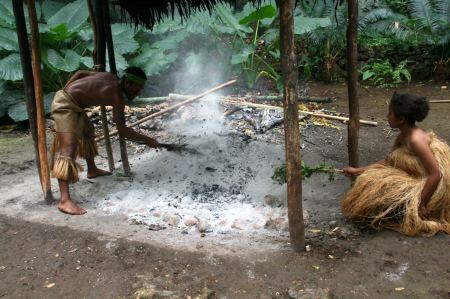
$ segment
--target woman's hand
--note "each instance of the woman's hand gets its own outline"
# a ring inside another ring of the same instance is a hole
[[[348,177],[358,175],[361,173],[361,169],[359,168],[350,167],[346,167],[342,169],[343,174]]]

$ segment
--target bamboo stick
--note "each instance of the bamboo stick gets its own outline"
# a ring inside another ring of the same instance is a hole
[[[157,103],[166,101],[171,100],[183,100],[187,99],[193,95],[168,94],[168,96],[160,97],[154,97],[138,98],[133,100],[132,104],[135,105],[144,104]],[[224,97],[225,100],[245,100],[268,101],[281,101],[284,97],[281,95],[268,95],[262,96],[252,95],[242,96],[232,95]],[[299,101],[304,102],[330,102],[332,98],[324,97],[313,97],[315,96],[301,97],[299,95]]]
[[[429,100],[429,103],[450,103],[450,100]]]
[[[95,53],[94,62],[97,71],[105,71],[106,53],[106,44],[105,29],[102,22],[103,18],[103,14],[102,12],[103,8],[102,4],[102,0],[94,0],[95,11],[93,13],[92,17],[94,17],[96,26],[95,30],[97,38],[95,41]],[[112,172],[115,168],[113,154],[110,139],[105,106],[101,106],[101,117],[103,133],[105,137],[105,148],[107,153],[109,170]]]
[[[110,19],[109,8],[109,4],[107,0],[103,0],[103,17],[104,15],[103,21],[105,29],[105,34],[108,53],[109,60],[110,72],[117,75],[117,72],[114,52],[114,48],[112,36]],[[119,144],[121,156],[123,171],[126,176],[131,176],[131,171],[127,151],[125,138],[119,135]],[[123,117],[123,111],[121,111],[122,115]]]
[[[224,102],[235,105],[253,107],[257,108],[274,109],[280,110],[284,109],[282,107],[269,105],[259,104],[247,102],[233,101],[229,100]],[[320,113],[305,111],[299,110],[299,113],[314,116],[343,121],[347,122],[349,119],[348,117],[344,117],[331,115]],[[360,124],[365,124],[373,126],[377,126],[378,124],[377,122],[365,120],[360,120]]]
[[[128,127],[133,127],[137,125],[145,122],[153,118],[157,117],[166,113],[174,110],[180,107],[195,101],[207,95],[225,87],[229,85],[233,84],[238,80],[232,80],[213,88],[206,91],[198,95],[192,97],[182,102],[155,113],[147,116],[127,126]],[[116,135],[119,132],[116,130],[110,132],[110,136]],[[103,136],[99,136],[95,139],[98,140],[96,141],[101,140],[105,137]]]
[[[28,0],[28,7],[30,27],[32,38],[32,63],[33,79],[36,102],[36,108],[38,139],[38,144],[40,165],[41,170],[42,186],[44,197],[47,202],[53,202],[53,197],[51,191],[50,178],[50,174],[48,162],[46,141],[45,118],[42,84],[41,65],[39,32],[35,7],[35,0]]]
[[[30,132],[33,140],[35,155],[37,163],[36,163],[40,181],[42,185],[42,177],[39,154],[36,112],[36,104],[34,92],[33,75],[32,73],[31,58],[28,39],[22,0],[13,0],[13,9],[16,25],[16,32],[18,37],[18,41],[23,77],[24,92],[25,94],[27,111],[30,128]]]

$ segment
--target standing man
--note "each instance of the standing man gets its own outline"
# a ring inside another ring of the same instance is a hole
[[[55,122],[56,134],[53,147],[52,160],[52,176],[58,179],[61,196],[58,208],[61,212],[74,215],[80,215],[87,212],[71,199],[69,192],[69,184],[79,181],[78,172],[82,170],[81,166],[75,161],[77,156],[85,159],[87,164],[87,177],[92,178],[111,174],[111,173],[97,168],[94,162],[94,157],[98,155],[94,129],[83,109],[90,106],[113,106],[113,119],[120,135],[130,140],[145,144],[153,148],[163,146],[154,139],[136,132],[130,128],[126,127],[124,113],[125,104],[135,98],[143,88],[147,78],[142,69],[135,67],[130,67],[125,70],[123,77],[119,78],[112,73],[104,72],[78,71],[69,79],[65,87],[55,94],[52,104],[52,116]]]

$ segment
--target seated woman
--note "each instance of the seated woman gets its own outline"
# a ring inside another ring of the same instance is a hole
[[[395,230],[407,235],[433,235],[440,231],[450,234],[450,150],[448,145],[431,132],[426,132],[416,126],[416,122],[424,120],[429,110],[429,104],[425,98],[409,94],[394,93],[389,106],[388,121],[391,128],[398,128],[400,132],[389,155],[384,159],[370,166],[359,168],[347,167],[343,169],[344,174],[348,176],[359,175],[355,182],[353,187],[345,196],[342,203],[343,214],[349,219],[361,223],[365,223],[376,229],[386,228]]]

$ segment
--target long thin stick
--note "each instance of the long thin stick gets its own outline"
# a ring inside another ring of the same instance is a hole
[[[50,178],[50,174],[48,162],[46,141],[45,120],[45,116],[43,100],[41,65],[39,32],[35,7],[35,0],[28,0],[28,8],[30,24],[30,28],[32,37],[32,67],[34,84],[34,88],[36,100],[36,111],[37,121],[38,141],[39,157],[41,169],[42,186],[44,197],[47,202],[51,202],[53,199],[51,192]]]
[[[450,100],[430,100],[429,103],[450,103]]]
[[[209,94],[225,87],[229,85],[233,84],[238,80],[232,80],[213,88],[208,90],[198,95],[192,97],[182,102],[170,107],[155,113],[147,116],[127,126],[128,127],[133,127],[137,125],[145,122],[151,119],[176,109],[180,107],[195,101]],[[116,135],[119,132],[116,130],[110,132],[110,136]],[[99,136],[95,139],[98,141],[101,140],[105,137],[103,136]]]
[[[268,105],[245,102],[227,100],[224,102],[231,104],[241,106],[245,106],[259,108],[261,108],[283,110],[283,108],[281,107]],[[346,117],[344,117],[331,115],[313,112],[299,110],[299,113],[315,116],[320,117],[339,120],[343,121],[347,121],[350,119]],[[377,122],[364,120],[360,120],[360,123],[375,126],[379,125],[378,124]]]

